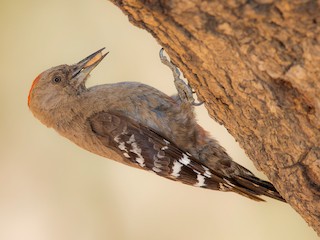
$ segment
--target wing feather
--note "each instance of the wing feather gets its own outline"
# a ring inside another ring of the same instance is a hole
[[[89,123],[93,132],[105,147],[110,148],[122,155],[125,162],[131,165],[133,164],[137,167],[145,170],[152,171],[157,174],[166,178],[194,186],[216,190],[227,191],[233,191],[257,201],[265,201],[258,196],[264,195],[284,201],[271,184],[253,176],[248,179],[248,177],[237,176],[233,177],[227,176],[223,173],[210,168],[195,158],[189,153],[181,149],[174,143],[154,130],[136,122],[120,113],[112,112],[98,112],[89,119]]]

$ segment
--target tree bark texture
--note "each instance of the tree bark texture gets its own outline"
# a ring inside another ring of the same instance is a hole
[[[201,100],[203,100],[212,118],[224,125],[239,143],[258,168],[264,172],[291,206],[320,234],[320,78],[320,1],[293,1],[253,0],[219,0],[213,1],[193,0],[112,0],[127,15],[132,23],[150,32],[165,49],[173,61],[181,70]]]

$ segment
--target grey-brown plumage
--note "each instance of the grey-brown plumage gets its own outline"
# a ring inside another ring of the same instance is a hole
[[[260,194],[276,199],[284,201],[272,184],[257,178],[248,170],[233,161],[221,146],[204,131],[196,122],[191,101],[183,96],[185,85],[178,77],[178,70],[161,55],[161,60],[174,71],[176,86],[179,92],[178,96],[170,97],[154,88],[140,83],[128,82],[100,85],[89,88],[85,88],[85,82],[93,68],[97,66],[107,54],[102,55],[102,49],[74,65],[61,65],[50,69],[40,74],[34,81],[30,90],[28,104],[34,115],[45,125],[53,128],[59,133],[83,148],[94,153],[134,167],[154,172],[161,176],[187,184],[210,189],[236,192],[257,201],[261,201]]]

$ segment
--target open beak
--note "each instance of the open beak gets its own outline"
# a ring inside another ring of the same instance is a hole
[[[103,48],[99,50],[90,55],[82,60],[76,64],[75,64],[71,67],[73,68],[72,73],[72,79],[76,81],[78,83],[75,85],[80,85],[85,82],[85,81],[90,73],[104,58],[109,52],[108,52],[104,54],[101,52],[106,48]]]

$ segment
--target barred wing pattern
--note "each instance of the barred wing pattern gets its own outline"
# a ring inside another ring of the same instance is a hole
[[[126,162],[136,165],[139,168],[153,172],[160,176],[186,184],[208,189],[235,192],[254,200],[259,201],[265,201],[258,196],[263,195],[279,200],[284,201],[272,184],[266,181],[261,180],[253,175],[241,176],[228,176],[218,169],[211,169],[206,166],[187,152],[182,150],[175,144],[159,134],[153,129],[146,127],[119,113],[111,112],[98,112],[89,119],[89,123],[93,132],[102,143],[107,147],[121,154]]]

